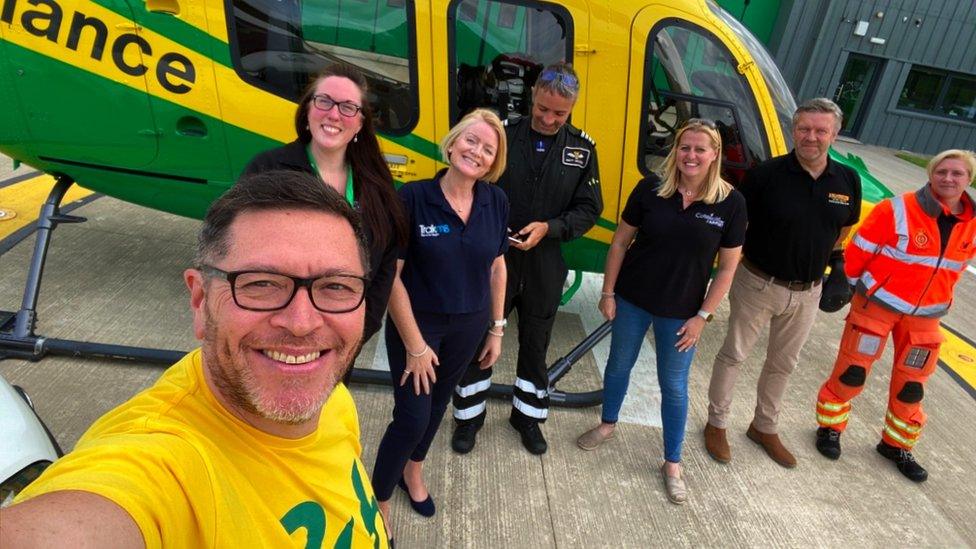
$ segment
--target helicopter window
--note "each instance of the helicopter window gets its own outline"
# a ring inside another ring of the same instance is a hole
[[[374,113],[377,130],[387,134],[400,135],[409,133],[418,118],[418,105],[416,84],[415,43],[412,0],[359,0],[355,2],[336,2],[332,0],[231,0],[233,15],[228,22],[234,67],[246,82],[295,102],[314,75],[330,64],[341,62],[352,64],[363,72],[369,84],[368,101]]]
[[[531,87],[544,66],[563,60],[571,60],[572,42],[572,21],[568,12],[562,7],[534,2],[507,2],[492,0],[456,0],[449,10],[449,40],[451,51],[451,97],[455,98],[451,105],[451,120],[456,121],[464,114],[477,107],[486,107],[495,110],[503,120],[529,115]]]
[[[664,21],[649,34],[645,67],[644,106],[639,165],[642,172],[659,171],[672,147],[675,133],[690,118],[706,118],[715,122],[723,142],[723,174],[733,183],[740,181],[746,169],[769,156],[768,147],[751,89],[737,70],[737,63],[725,47],[705,30],[684,22],[672,21]]]

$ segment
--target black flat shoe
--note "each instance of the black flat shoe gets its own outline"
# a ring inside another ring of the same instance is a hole
[[[414,501],[410,495],[408,488],[403,479],[401,478],[398,485],[407,495],[412,509],[419,514],[425,517],[432,517],[436,511],[434,502],[432,498],[429,494],[426,500],[420,502]]]

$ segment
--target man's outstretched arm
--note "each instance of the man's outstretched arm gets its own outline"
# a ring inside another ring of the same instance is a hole
[[[71,490],[43,494],[7,508],[0,510],[0,547],[7,549],[54,547],[93,548],[145,548],[142,534],[136,523],[124,509],[107,498],[88,492]]]

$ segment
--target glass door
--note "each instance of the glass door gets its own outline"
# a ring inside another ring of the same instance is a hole
[[[844,115],[844,123],[840,134],[855,137],[860,130],[867,107],[873,94],[877,78],[881,71],[881,59],[859,55],[851,54],[848,58],[838,85],[834,93],[834,100],[842,110]]]

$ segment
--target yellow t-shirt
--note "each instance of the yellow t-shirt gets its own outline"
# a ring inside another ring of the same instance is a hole
[[[199,348],[176,363],[151,387],[104,415],[85,433],[72,452],[55,463],[19,495],[18,501],[54,491],[81,490],[104,496],[124,508],[138,524],[148,548],[235,547],[373,548],[387,546],[387,538],[368,477],[360,460],[359,426],[354,403],[346,387],[339,383],[322,410],[317,431],[298,440],[275,437],[254,428],[231,415],[214,397],[203,377]]]

